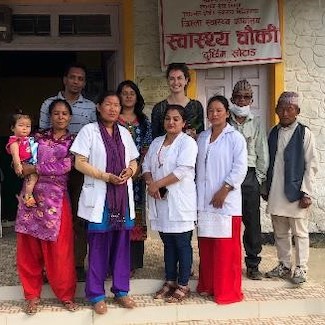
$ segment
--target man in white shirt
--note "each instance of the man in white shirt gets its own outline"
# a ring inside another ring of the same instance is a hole
[[[96,121],[96,104],[82,96],[82,92],[86,84],[86,67],[79,63],[71,63],[66,69],[64,73],[63,80],[64,89],[55,96],[49,98],[44,101],[41,107],[40,113],[39,126],[42,130],[51,127],[50,121],[50,117],[48,109],[51,102],[56,99],[64,99],[68,101],[72,109],[73,114],[69,127],[69,131],[73,134],[77,134],[82,127],[87,124]],[[70,174],[70,178],[68,187],[71,200],[72,211],[74,220],[75,242],[75,257],[77,277],[79,281],[85,280],[84,261],[87,251],[85,223],[82,219],[77,217],[78,202],[83,182],[83,175],[75,169],[73,169]]]
[[[298,94],[294,92],[283,92],[277,103],[276,112],[279,117],[280,123],[271,130],[268,141],[269,145],[270,163],[267,175],[267,182],[266,197],[268,201],[267,212],[271,214],[278,259],[279,263],[276,267],[265,274],[269,278],[277,277],[289,279],[295,284],[305,283],[308,268],[309,248],[308,208],[312,203],[311,197],[313,185],[318,167],[314,136],[309,128],[297,121],[297,117],[300,112],[298,104]],[[292,273],[292,235],[294,236],[295,246],[295,267]]]

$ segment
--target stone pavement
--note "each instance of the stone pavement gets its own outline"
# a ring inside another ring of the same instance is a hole
[[[19,285],[19,280],[17,276],[15,262],[15,234],[12,227],[3,229],[4,234],[3,238],[0,238],[0,286],[8,286]],[[136,271],[134,279],[163,279],[164,272],[163,265],[163,248],[161,242],[156,233],[149,232],[149,237],[145,244],[145,255],[144,268]],[[320,284],[325,285],[325,248],[311,248],[310,251],[309,274],[310,279]],[[260,267],[261,271],[265,272],[273,268],[277,264],[275,247],[270,245],[263,245],[262,260]],[[193,236],[194,270],[195,275],[193,279],[197,279],[199,260],[197,242],[195,236]],[[244,264],[243,266],[243,273],[244,271]]]
[[[243,265],[243,289],[245,298],[243,302],[229,305],[217,305],[210,299],[203,298],[194,293],[198,271],[198,251],[196,239],[193,237],[194,259],[194,275],[191,280],[191,288],[193,293],[189,299],[179,304],[168,304],[163,301],[153,300],[152,293],[161,286],[164,272],[163,267],[163,249],[160,240],[155,233],[151,233],[145,245],[145,265],[143,269],[137,271],[131,282],[131,293],[139,306],[130,312],[115,305],[110,296],[108,299],[109,311],[107,315],[103,316],[94,315],[90,305],[83,299],[84,283],[78,283],[77,301],[80,305],[80,311],[73,313],[66,312],[58,301],[54,298],[47,284],[43,287],[42,302],[39,313],[31,318],[23,314],[21,310],[24,303],[16,272],[15,259],[15,235],[12,228],[4,228],[4,237],[0,239],[0,325],[41,324],[56,325],[61,321],[70,325],[110,324],[145,325],[188,325],[221,324],[256,325],[325,324],[325,248],[311,248],[309,281],[301,287],[296,288],[284,281],[266,279],[262,281],[252,281],[245,278]],[[261,271],[265,272],[276,265],[276,254],[274,246],[264,245],[262,255]],[[106,283],[108,293],[110,283]]]

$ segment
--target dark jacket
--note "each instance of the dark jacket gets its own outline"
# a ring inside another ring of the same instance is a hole
[[[202,104],[196,100],[190,100],[188,104],[185,107],[185,115],[186,123],[185,128],[192,128],[196,129],[197,134],[204,130],[204,116]],[[155,105],[152,110],[151,117],[152,137],[153,139],[166,133],[164,129],[164,117],[166,109],[168,105],[167,100],[163,100]]]
[[[300,123],[299,122],[289,142],[284,151],[284,188],[285,194],[290,203],[301,199],[304,194],[300,191],[305,169],[304,146],[305,126]],[[278,133],[280,126],[276,125],[271,131],[268,139],[270,162],[267,174],[267,194],[269,193],[271,186],[272,180],[275,175],[273,175],[273,169],[277,151]]]

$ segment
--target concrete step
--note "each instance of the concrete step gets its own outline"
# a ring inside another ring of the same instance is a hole
[[[193,325],[212,324],[317,324],[325,324],[325,287],[315,283],[309,282],[299,287],[294,286],[283,280],[243,281],[243,288],[245,297],[242,302],[228,305],[217,305],[210,299],[203,298],[193,292],[189,299],[177,304],[171,304],[154,300],[152,295],[162,284],[160,280],[139,279],[131,281],[131,293],[137,304],[137,308],[130,310],[123,309],[114,304],[112,298],[108,297],[107,301],[109,309],[107,315],[96,315],[89,304],[82,299],[84,283],[78,283],[77,300],[81,309],[74,313],[66,311],[54,297],[49,287],[45,284],[42,296],[42,302],[39,312],[32,316],[25,315],[22,311],[24,303],[20,287],[0,287],[0,325],[18,325],[22,324],[49,325],[67,324],[72,325],[124,325],[147,324],[156,325],[189,324]],[[190,282],[191,289],[195,292],[196,280]],[[110,284],[108,280],[106,284],[108,293]]]
[[[190,321],[170,322],[166,323],[147,323],[141,325],[211,325],[215,324],[224,325],[292,325],[325,325],[325,316],[313,315],[311,316],[300,316],[280,317],[276,317],[261,319],[263,318],[239,319],[217,320],[211,320],[213,319],[208,320]],[[133,325],[132,323],[127,325]]]

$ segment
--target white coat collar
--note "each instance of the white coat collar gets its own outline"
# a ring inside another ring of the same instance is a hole
[[[171,144],[170,146],[173,147],[175,147],[180,140],[185,136],[187,135],[183,132],[181,132],[181,133],[177,135],[177,136]],[[165,140],[167,135],[165,134],[166,135],[162,136],[159,142],[158,150],[160,150],[160,148],[163,144]]]
[[[225,128],[223,130],[218,138],[221,138],[223,135],[228,133],[236,131],[235,130],[235,128],[228,123],[227,123]],[[208,130],[201,135],[204,137],[210,139],[212,132],[212,127],[211,126]]]

